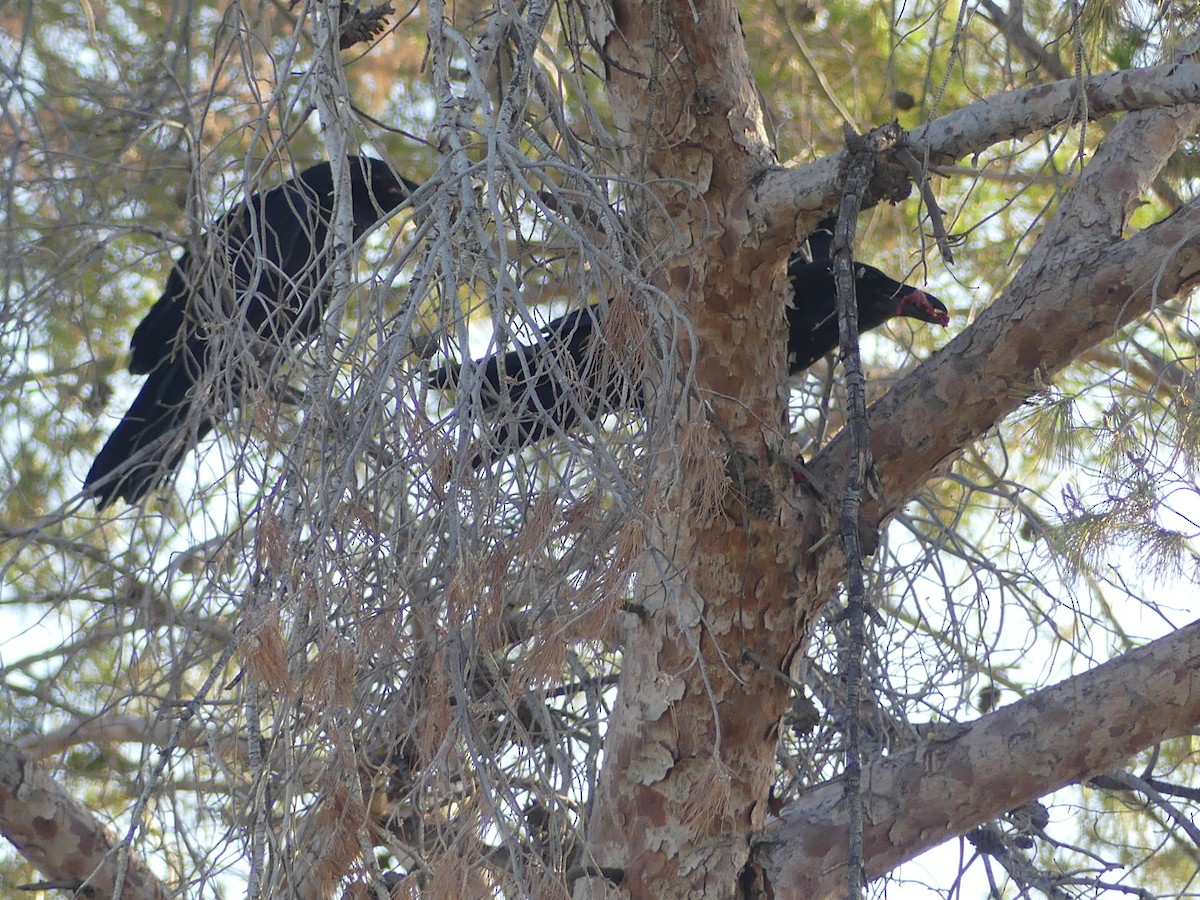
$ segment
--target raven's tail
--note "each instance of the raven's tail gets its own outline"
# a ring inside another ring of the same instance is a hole
[[[138,501],[173,474],[187,451],[214,426],[211,416],[194,416],[194,379],[184,354],[165,362],[151,372],[133,404],[100,451],[84,481],[84,490],[95,498],[100,509],[119,497],[132,504]]]

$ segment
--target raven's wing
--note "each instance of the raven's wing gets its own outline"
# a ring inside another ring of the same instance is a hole
[[[594,417],[601,414],[608,399],[622,385],[621,379],[595,357],[593,341],[602,308],[597,304],[572,311],[545,324],[541,341],[531,345],[522,344],[504,354],[495,354],[477,363],[480,371],[480,405],[491,425],[486,443],[489,451],[477,454],[473,464],[479,465],[534,443],[551,434],[571,431],[584,415]],[[444,365],[432,373],[432,383],[441,388],[461,388],[462,363]],[[560,371],[570,380],[563,381]]]
[[[823,219],[808,237],[807,242],[812,262],[831,259],[831,245],[834,228],[836,224],[836,216]]]
[[[131,353],[128,368],[131,373],[140,375],[149,373],[180,350],[181,337],[184,333],[187,314],[192,288],[185,273],[191,271],[192,257],[188,251],[173,266],[162,294],[135,329],[130,342]]]

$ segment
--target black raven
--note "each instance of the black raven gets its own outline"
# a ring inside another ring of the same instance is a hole
[[[333,252],[328,237],[334,206],[334,178],[330,162],[315,165],[270,190],[253,195],[226,214],[209,231],[209,252],[186,251],[172,269],[162,295],[135,330],[131,342],[130,373],[149,376],[136,399],[97,456],[83,484],[101,509],[118,496],[133,504],[172,474],[184,455],[237,400],[242,377],[236,364],[225,382],[225,401],[205,394],[212,389],[210,376],[229,366],[235,354],[224,337],[236,335],[257,349],[267,363],[283,348],[313,336],[322,321],[330,294],[327,276]],[[380,160],[353,156],[348,158],[354,238],[399,207],[418,186],[396,175]]]
[[[477,455],[472,464],[477,466],[536,442],[557,431],[569,431],[583,415],[593,418],[605,409],[617,409],[628,404],[621,397],[629,390],[624,378],[612,371],[595,371],[611,361],[593,351],[593,336],[600,324],[601,306],[597,304],[577,309],[547,323],[542,330],[542,340],[532,345],[521,344],[505,354],[495,354],[478,362],[483,411],[500,419],[493,432],[490,453]],[[446,364],[432,372],[433,385],[443,389],[460,387],[462,364]],[[632,403],[640,404],[640,397],[632,396]],[[501,400],[502,385],[508,400]],[[567,382],[575,387],[568,391]]]
[[[794,255],[789,264],[789,274],[794,292],[793,305],[787,309],[789,373],[798,374],[839,346],[839,325],[836,304],[836,289],[830,261],[822,258],[810,263]],[[948,310],[941,301],[915,287],[899,283],[875,267],[855,262],[854,269],[859,331],[864,332],[878,328],[890,319],[901,316],[944,326],[949,323]]]
[[[505,455],[557,432],[571,430],[583,415],[593,418],[603,412],[641,403],[640,386],[632,385],[615,369],[614,362],[593,350],[593,337],[600,323],[601,305],[591,305],[547,322],[541,341],[477,361],[483,411],[497,418],[486,453],[481,451],[472,462],[477,466]],[[835,286],[830,262],[826,257],[809,263],[799,252],[790,259],[789,273],[794,293],[793,305],[787,309],[789,372],[799,374],[838,346],[839,334]],[[854,263],[860,332],[873,329],[899,315],[945,326],[949,322],[948,310],[939,299],[914,287],[899,283],[872,266]],[[431,374],[433,383],[440,388],[458,388],[462,378],[462,363],[443,364]],[[568,375],[570,387],[559,375],[559,371]]]

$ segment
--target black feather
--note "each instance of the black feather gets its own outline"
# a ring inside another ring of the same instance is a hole
[[[230,366],[231,352],[221,337],[234,331],[268,356],[315,334],[330,299],[325,277],[330,263],[328,237],[333,208],[333,171],[326,161],[265,192],[255,194],[225,215],[210,229],[204,251],[187,251],[173,267],[163,293],[132,334],[129,372],[148,376],[137,398],[98,454],[83,484],[102,508],[118,497],[135,503],[172,474],[184,456],[238,400],[241,382],[236,363],[228,374],[225,403],[200,395],[217,371]],[[351,156],[349,162],[354,237],[358,236],[400,206],[417,185],[396,176],[381,160]]]
[[[641,405],[640,386],[631,384],[613,365],[610,358],[596,352],[595,338],[604,309],[598,304],[571,312],[546,324],[541,342],[520,346],[502,355],[496,354],[474,363],[482,410],[493,422],[486,447],[476,454],[473,465],[484,464],[554,434],[571,432],[583,416],[594,418],[609,410]],[[793,303],[787,310],[789,372],[795,375],[839,346],[835,285],[828,256],[809,263],[799,252],[790,261],[789,274],[794,294]],[[899,315],[944,325],[949,321],[947,309],[936,297],[892,279],[876,268],[856,263],[855,269],[860,331],[868,331]],[[445,389],[462,389],[463,364],[450,362],[432,372],[433,385]]]

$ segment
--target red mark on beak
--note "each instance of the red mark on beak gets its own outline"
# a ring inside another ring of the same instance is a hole
[[[950,320],[948,312],[932,302],[924,292],[916,288],[911,288],[909,292],[901,295],[897,304],[896,315],[914,317],[943,326],[948,325]]]

